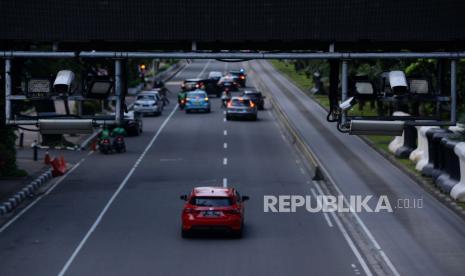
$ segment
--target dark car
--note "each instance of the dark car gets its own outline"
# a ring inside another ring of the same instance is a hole
[[[247,75],[246,75],[244,70],[242,68],[241,70],[235,71],[231,71],[229,72],[232,76],[235,81],[242,87],[246,87],[246,85]]]
[[[185,79],[182,84],[180,88],[184,91],[193,91],[199,89],[203,89],[204,85],[203,81],[202,79],[194,78],[192,79]]]
[[[238,91],[239,89],[239,84],[235,81],[234,81],[233,77],[228,75],[221,78],[218,82],[218,86],[221,92],[227,89],[227,90],[232,91]]]
[[[242,95],[244,97],[248,98],[256,105],[259,110],[264,110],[265,101],[263,100],[267,97],[265,95],[264,97],[260,91],[249,90],[245,90]]]
[[[142,114],[138,112],[132,111],[128,111],[130,112],[125,113],[122,121],[122,125],[123,127],[126,131],[128,136],[139,136],[143,131],[143,129]],[[113,115],[114,117],[114,112]]]
[[[129,111],[128,113],[124,113],[123,126],[127,132],[128,136],[139,136],[143,131],[143,127],[142,118],[141,114],[133,111]]]
[[[214,78],[207,78],[209,79],[205,79],[201,82],[204,84],[204,89],[208,95],[215,95],[216,97],[220,97],[221,95],[222,90],[221,89],[218,85],[218,80],[220,79]]]

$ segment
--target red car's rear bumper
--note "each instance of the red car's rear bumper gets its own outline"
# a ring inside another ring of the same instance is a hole
[[[209,218],[205,217],[195,217],[190,214],[186,214],[182,216],[182,229],[186,231],[197,229],[223,229],[236,230],[240,230],[242,226],[242,219],[241,215],[228,215],[220,217]]]

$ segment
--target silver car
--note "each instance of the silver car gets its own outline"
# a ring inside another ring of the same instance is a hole
[[[134,111],[142,114],[146,114],[161,115],[163,110],[163,103],[159,94],[157,91],[146,91],[139,93],[136,97],[136,99],[134,105]]]
[[[249,98],[245,97],[232,97],[230,101],[228,102],[227,106],[226,115],[226,119],[229,120],[236,118],[249,119],[253,120],[257,120],[257,107],[255,103]]]

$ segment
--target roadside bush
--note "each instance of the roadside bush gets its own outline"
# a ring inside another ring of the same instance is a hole
[[[99,102],[97,101],[83,101],[82,107],[82,111],[83,115],[93,115],[101,111],[101,106]]]

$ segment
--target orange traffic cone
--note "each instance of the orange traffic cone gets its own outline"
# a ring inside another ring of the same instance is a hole
[[[60,167],[64,169],[65,171],[66,169],[66,163],[63,155],[61,155],[60,158]]]
[[[51,163],[51,158],[48,151],[46,151],[44,158],[44,162],[46,165],[50,165]]]
[[[94,139],[92,145],[91,149],[92,147],[92,151],[96,151],[97,149],[97,140]]]

